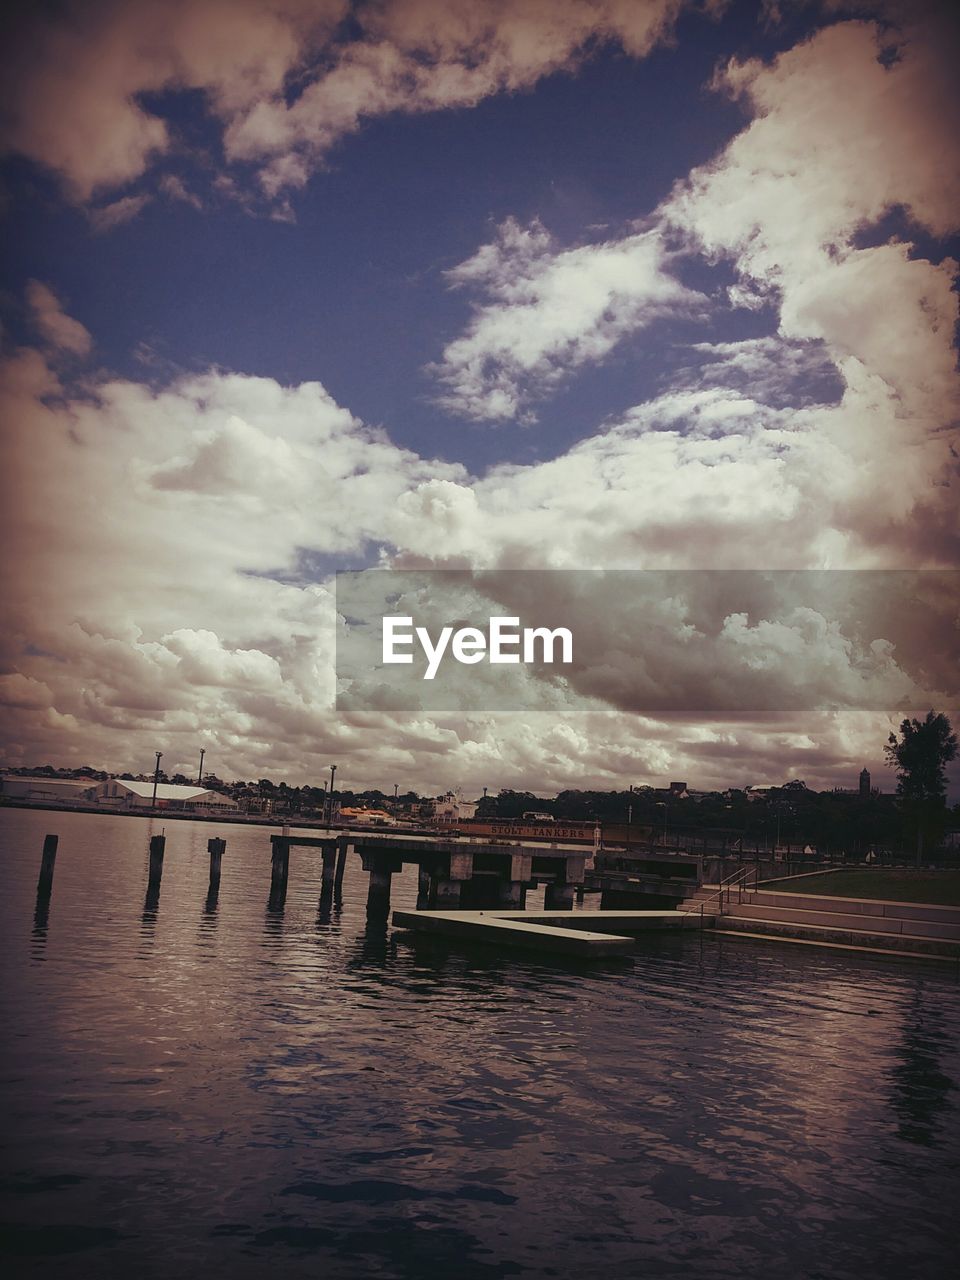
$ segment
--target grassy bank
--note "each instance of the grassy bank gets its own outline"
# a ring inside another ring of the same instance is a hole
[[[862,868],[845,870],[778,882],[769,882],[763,886],[781,892],[791,892],[846,897],[869,898],[943,905],[960,906],[960,870],[927,870]]]

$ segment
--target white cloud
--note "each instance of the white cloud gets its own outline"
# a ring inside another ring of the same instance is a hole
[[[465,335],[450,343],[432,370],[445,390],[439,402],[456,413],[479,420],[522,419],[527,404],[580,365],[605,358],[626,334],[637,330],[661,316],[691,309],[706,301],[667,273],[667,255],[657,232],[642,232],[617,242],[558,250],[541,224],[522,227],[512,219],[500,226],[497,239],[447,274],[453,285],[479,287],[492,299],[479,308]]]
[[[957,263],[918,260],[904,243],[857,249],[855,236],[893,208],[903,207],[916,224],[939,237],[956,228],[960,199],[960,106],[950,84],[958,46],[954,31],[931,19],[922,29],[908,30],[894,62],[881,63],[878,29],[871,23],[845,22],[830,26],[769,64],[732,62],[717,78],[717,86],[747,101],[755,114],[749,125],[716,159],[693,173],[663,208],[664,218],[687,231],[693,247],[710,255],[732,257],[746,288],[780,299],[780,334],[789,339],[823,339],[836,360],[852,355],[889,384],[912,412],[937,416],[956,393],[952,337],[957,305],[951,291]]]
[[[203,208],[203,203],[197,195],[189,190],[183,180],[174,174],[168,173],[161,178],[158,185],[161,192],[173,201],[187,204],[200,212]]]
[[[530,87],[544,75],[574,67],[596,42],[617,41],[631,56],[642,56],[671,29],[683,0],[489,0],[482,7],[464,0],[392,0],[351,10],[358,36],[337,44],[337,26],[352,7],[340,0],[134,0],[110,0],[92,7],[76,1],[53,21],[38,13],[23,25],[7,79],[4,145],[58,172],[75,199],[83,201],[136,180],[178,144],[173,125],[144,105],[143,95],[170,89],[201,89],[221,129],[228,160],[259,165],[261,186],[270,195],[301,185],[342,137],[381,114],[472,106],[491,94]]]
[[[76,396],[65,395],[36,353],[20,353],[3,363],[2,410],[12,428],[4,435],[2,465],[10,496],[3,590],[9,623],[5,645],[6,671],[17,675],[10,740],[14,757],[58,750],[75,760],[102,758],[119,769],[157,740],[186,766],[202,731],[220,755],[220,770],[246,775],[276,759],[293,774],[316,752],[352,743],[351,728],[332,719],[334,625],[332,586],[300,581],[300,559],[306,552],[357,555],[381,536],[383,515],[405,491],[429,477],[463,479],[463,468],[418,459],[337,406],[317,383],[287,389],[270,380],[213,373],[177,382],[159,393],[130,381],[91,382]],[[57,723],[24,708],[47,688]]]
[[[135,196],[126,196],[100,207],[92,207],[87,211],[91,226],[95,232],[104,233],[134,219],[153,198],[149,195],[144,194]]]
[[[59,299],[49,286],[37,280],[29,280],[26,286],[26,299],[34,326],[53,348],[80,356],[89,355],[93,345],[92,337],[86,327],[65,312]]]
[[[944,114],[943,59],[933,40],[912,35],[891,67],[877,63],[875,29],[859,23],[834,26],[771,64],[734,65],[721,77],[754,115],[739,139],[679,188],[660,214],[686,235],[689,251],[729,259],[741,276],[730,301],[778,306],[781,333],[756,342],[713,344],[674,386],[556,459],[536,466],[499,466],[475,482],[460,467],[424,461],[358,422],[315,382],[288,389],[269,379],[213,373],[155,390],[128,380],[98,381],[71,393],[37,352],[21,351],[3,366],[9,432],[3,445],[13,519],[2,568],[11,619],[1,691],[11,704],[13,757],[134,766],[162,746],[167,761],[192,765],[203,733],[223,774],[308,778],[330,751],[363,783],[563,786],[691,775],[706,786],[798,775],[814,782],[876,758],[888,728],[884,715],[814,713],[765,725],[672,722],[636,714],[636,657],[629,646],[564,706],[565,714],[411,716],[391,705],[332,715],[334,613],[329,581],[303,582],[303,558],[368,555],[383,546],[396,564],[468,564],[489,568],[879,567],[956,564],[960,540],[947,434],[953,402],[951,264],[924,261],[899,243],[860,248],[857,233],[899,202],[916,223],[939,235],[952,222],[955,128]],[[200,28],[192,71],[139,70],[128,82],[122,6],[104,7],[120,44],[103,41],[101,90],[78,93],[76,127],[94,127],[104,100],[117,115],[115,151],[44,143],[42,111],[24,148],[69,175],[79,197],[141,172],[153,149],[167,145],[130,95],[158,76],[214,86],[211,101],[276,189],[302,181],[337,137],[376,111],[423,109],[530,82],[547,67],[571,64],[602,11],[622,35],[632,7],[516,5],[477,35],[476,5],[446,17],[430,5],[389,5],[362,49],[333,58],[314,92],[286,104],[278,89],[302,47],[297,6],[270,11],[294,35],[269,65],[253,55],[255,20],[219,53]],[[599,246],[557,249],[539,228],[512,226],[457,270],[459,283],[489,291],[471,331],[446,350],[447,394],[478,416],[520,413],[568,367],[606,356],[631,327],[649,321],[651,291],[675,289],[652,231]],[[888,649],[853,650],[820,615],[746,621],[730,614],[723,635],[731,654],[758,654],[776,682],[793,663],[843,691],[852,677],[898,681]],[[790,401],[789,385],[833,364],[843,392],[828,403]],[[661,686],[683,676],[683,653],[665,648],[648,677]],[[77,65],[89,77],[88,47],[78,35]],[[249,77],[226,73],[249,54]],[[436,39],[437,59],[413,57]],[[660,27],[638,31],[638,48]]]

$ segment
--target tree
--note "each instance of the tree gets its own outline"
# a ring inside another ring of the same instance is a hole
[[[931,709],[923,720],[904,719],[900,727],[900,737],[891,733],[884,749],[887,760],[897,771],[897,792],[909,817],[915,822],[917,834],[917,864],[921,861],[925,835],[935,833],[945,813],[946,783],[945,767],[957,756],[958,740],[946,716]]]

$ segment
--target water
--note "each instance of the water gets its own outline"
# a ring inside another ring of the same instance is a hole
[[[960,988],[955,971],[774,943],[654,936],[633,961],[581,965],[409,940],[365,921],[366,875],[351,861],[341,908],[318,913],[319,851],[293,850],[285,909],[270,912],[268,830],[170,821],[160,901],[146,903],[148,837],[162,825],[143,818],[0,811],[3,860],[4,1057],[0,1082],[4,1112],[3,1247],[6,1275],[37,1277],[455,1277],[476,1280],[499,1277],[934,1277],[953,1273],[960,1185]],[[34,915],[40,848],[46,830],[61,835],[49,916]],[[227,838],[219,903],[207,905],[208,837]],[[417,880],[410,870],[394,880],[394,906],[414,906]]]

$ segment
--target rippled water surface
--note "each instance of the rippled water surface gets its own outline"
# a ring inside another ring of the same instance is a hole
[[[318,851],[293,850],[286,904],[269,909],[269,831],[170,821],[160,899],[147,899],[148,818],[0,811],[2,854],[4,1245],[6,1274],[45,1277],[577,1277],[928,1277],[954,1275],[960,1184],[960,990],[955,969],[853,958],[836,951],[696,936],[652,938],[633,961],[580,965],[411,940],[365,918],[366,874],[351,860],[340,905],[321,907]],[[40,850],[46,830],[61,835],[49,913],[34,910]],[[206,840],[217,833],[228,841],[218,902],[208,902]],[[393,905],[414,906],[416,875],[394,879]]]

